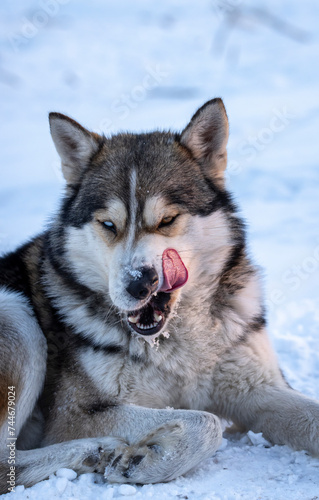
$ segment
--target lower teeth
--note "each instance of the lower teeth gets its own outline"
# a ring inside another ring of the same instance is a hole
[[[154,322],[151,324],[143,324],[139,322],[139,315],[133,316],[128,316],[128,319],[129,323],[135,324],[137,328],[144,330],[151,329],[155,328],[160,322],[162,320],[162,316],[154,312],[154,316],[155,322]]]
[[[140,323],[137,323],[136,326],[140,329],[145,329],[143,330],[150,329],[151,329],[155,327],[160,323],[158,321],[157,323],[153,323],[149,325],[145,325]]]

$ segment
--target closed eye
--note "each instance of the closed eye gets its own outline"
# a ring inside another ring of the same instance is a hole
[[[165,227],[167,227],[173,224],[177,218],[180,214],[176,214],[175,216],[169,216],[163,217],[163,218],[158,226],[159,229]]]

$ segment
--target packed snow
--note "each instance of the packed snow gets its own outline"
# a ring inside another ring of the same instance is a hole
[[[48,111],[59,111],[71,116],[90,129],[110,134],[121,130],[182,129],[199,106],[212,97],[220,96],[224,99],[230,122],[228,185],[233,192],[247,221],[251,253],[264,271],[264,285],[268,308],[269,332],[289,384],[307,395],[319,399],[319,231],[318,226],[319,204],[319,88],[318,39],[319,3],[314,0],[262,0],[258,2],[235,0],[162,0],[156,3],[147,1],[73,0],[2,0],[0,7],[0,72],[2,123],[0,139],[0,251],[10,250],[41,230],[56,207],[63,184],[58,158],[50,138],[47,117]],[[62,469],[48,479],[28,489],[18,485],[15,492],[2,496],[11,500],[27,499],[46,500],[51,498],[89,500],[114,498],[220,500],[254,499],[313,500],[319,498],[319,460],[284,446],[270,446],[261,435],[250,432],[246,435],[227,437],[217,453],[184,476],[166,484],[146,485],[113,485],[105,483],[100,475],[88,474],[77,477],[74,471]]]

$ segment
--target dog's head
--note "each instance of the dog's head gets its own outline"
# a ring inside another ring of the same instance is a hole
[[[65,253],[72,271],[83,284],[92,289],[108,295],[113,305],[125,318],[132,330],[141,335],[155,335],[163,330],[178,298],[183,291],[197,284],[199,273],[197,256],[205,255],[209,259],[214,247],[222,246],[228,237],[224,230],[223,211],[229,209],[231,202],[224,188],[224,173],[227,157],[228,121],[222,99],[213,99],[198,110],[182,133],[158,132],[143,134],[121,134],[108,138],[90,132],[71,119],[58,113],[50,113],[51,134],[62,161],[62,170],[67,183],[67,194],[62,208],[60,221],[65,228]]]

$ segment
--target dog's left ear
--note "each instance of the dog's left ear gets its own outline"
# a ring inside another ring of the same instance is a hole
[[[207,102],[195,113],[190,122],[181,134],[180,142],[190,150],[195,159],[199,161],[206,175],[212,178],[219,187],[224,187],[224,173],[227,162],[227,150],[226,150],[229,132],[228,120],[225,108],[222,99],[216,98]]]
[[[100,143],[102,139],[99,135],[91,132],[86,129],[74,120],[63,114],[54,112],[49,114],[50,129],[53,141],[62,163],[62,172],[68,184],[75,184],[79,183],[84,172],[88,166],[90,160],[94,154],[98,151]]]

